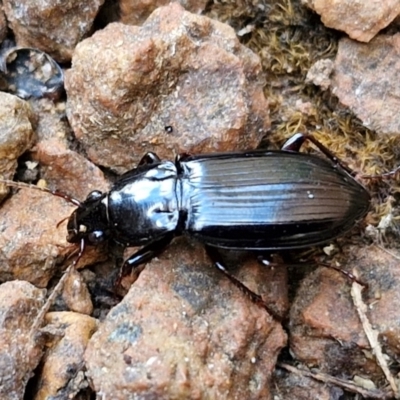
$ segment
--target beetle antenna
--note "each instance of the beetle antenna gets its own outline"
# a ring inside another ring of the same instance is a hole
[[[78,200],[62,192],[56,190],[52,190],[45,187],[40,187],[32,184],[28,184],[23,182],[17,182],[10,180],[0,179],[0,183],[4,184],[11,187],[22,188],[27,188],[37,190],[51,194],[55,196],[63,198],[63,199],[72,204],[78,207],[82,205],[82,203]]]
[[[56,228],[58,228],[62,223],[68,219],[70,218],[68,216],[64,218],[57,223]]]

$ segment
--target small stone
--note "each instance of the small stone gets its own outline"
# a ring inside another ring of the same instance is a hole
[[[25,388],[28,381],[32,375],[40,360],[42,355],[42,346],[35,339],[34,333],[30,332],[41,307],[44,303],[44,291],[36,288],[27,282],[21,281],[14,281],[4,283],[0,285],[0,393],[0,399],[15,400],[19,400],[24,398]]]
[[[400,91],[397,82],[400,71],[399,51],[400,45],[400,33],[392,36],[382,35],[377,37],[368,44],[361,44],[349,39],[340,39],[331,86],[332,93],[338,97],[341,103],[350,108],[362,121],[365,126],[382,134],[400,132],[400,115],[392,110],[400,108]]]
[[[212,266],[201,247],[183,239],[174,242],[161,256],[148,264],[121,303],[112,309],[90,341],[85,354],[87,373],[94,390],[107,398],[126,399],[132,392],[139,398],[186,398],[251,399],[270,398],[270,379],[279,351],[286,343],[286,336],[281,326],[262,308],[255,304],[223,275]]]
[[[109,184],[105,178],[103,173],[99,168],[84,157],[76,152],[68,149],[61,139],[53,138],[54,139],[40,141],[36,146],[32,157],[39,162],[41,166],[42,177],[47,181],[51,182],[51,186],[57,190],[72,196],[82,201],[86,198],[88,194],[94,190],[99,190],[105,192],[109,191]]]
[[[35,126],[35,132],[36,132],[38,141],[54,139],[56,138],[67,146],[69,137],[72,137],[73,133],[66,118],[65,111],[65,101],[55,102],[49,99],[44,98],[29,102],[37,120]]]
[[[324,60],[320,60],[315,63],[310,69],[307,74],[306,81],[307,83],[312,82],[315,86],[320,86],[322,90],[328,89],[331,83],[330,76],[334,68],[334,64],[332,60],[326,59]]]
[[[376,389],[376,387],[375,383],[370,380],[356,375],[355,377],[354,375],[353,381],[358,385],[368,390],[372,390],[371,391]]]
[[[33,115],[30,107],[28,103],[11,94],[0,92],[0,176],[4,179],[11,179],[15,173],[17,166],[17,158],[21,155],[32,145],[34,138],[34,133],[32,127]],[[1,192],[0,199],[3,199],[8,192],[4,185],[0,185]]]
[[[61,263],[75,248],[66,242],[66,221],[57,227],[57,223],[68,217],[72,212],[73,208],[63,199],[36,190],[20,189],[18,192],[5,201],[0,211],[0,246],[2,250],[0,254],[0,281],[16,279],[26,280],[39,287],[46,287],[48,282],[55,272],[57,264]]]
[[[240,44],[232,28],[209,18],[189,13],[176,3],[172,3],[168,6],[157,9],[141,27],[113,23],[79,44],[74,54],[71,69],[66,72],[65,82],[67,94],[67,115],[76,136],[94,163],[111,168],[118,173],[123,173],[136,166],[141,157],[148,151],[156,152],[162,159],[170,159],[181,152],[198,153],[247,149],[255,148],[269,127],[268,105],[263,93],[264,80],[258,56]]]
[[[69,273],[67,278],[64,284],[63,299],[70,310],[77,313],[89,315],[93,312],[93,306],[88,288],[81,275],[76,269],[72,269]]]
[[[400,13],[400,4],[398,0],[382,0],[366,1],[344,0],[302,0],[302,3],[308,6],[321,16],[321,19],[325,26],[346,32],[351,38],[364,42],[368,42],[381,30],[389,25]]]
[[[368,347],[368,343],[350,296],[351,283],[338,272],[324,268],[319,268],[313,273],[307,276],[302,282],[292,306],[290,315],[291,351],[296,359],[306,364],[318,367],[321,371],[334,374],[330,367],[335,368],[340,364],[342,360],[346,360],[346,364],[343,368],[342,374],[350,373],[350,371],[366,361],[361,349]],[[359,349],[356,355],[354,349]]]
[[[83,1],[79,0],[58,1],[52,0],[4,0],[3,3],[5,13],[15,36],[18,46],[37,48],[47,53],[59,62],[67,62],[71,60],[72,52],[79,41],[88,34],[101,5],[103,4],[104,0]]]
[[[74,398],[78,391],[88,386],[83,376],[83,355],[90,338],[97,328],[97,320],[88,316],[72,312],[50,312],[46,316],[47,329],[53,329],[59,331],[60,335],[49,335],[50,339],[47,344],[47,349],[42,361],[43,366],[37,384],[37,391],[34,398],[36,400],[44,400],[52,398],[57,398],[62,394],[63,398],[68,399]]]
[[[382,370],[377,364],[374,356],[370,356],[371,350],[354,305],[350,295],[351,280],[330,269],[320,268],[308,276],[301,284],[293,304],[290,317],[291,351],[297,360],[316,367],[322,371],[340,377],[345,377],[357,375],[364,376],[375,382],[379,382],[383,377]],[[351,246],[342,256],[346,263],[342,263],[343,268],[352,271],[354,267],[361,282],[365,282],[369,287],[363,290],[364,302],[369,307],[368,318],[379,334],[379,340],[386,354],[391,358],[396,359],[399,347],[398,342],[400,335],[400,311],[398,305],[400,301],[400,273],[398,269],[398,260],[376,246],[358,248]]]
[[[154,1],[144,0],[140,1],[136,0],[120,0],[119,4],[120,8],[120,19],[124,24],[133,25],[141,25],[149,16],[153,11],[159,7],[168,5],[171,0],[152,0]],[[203,12],[207,4],[207,0],[182,0],[177,2],[188,11],[198,15]]]

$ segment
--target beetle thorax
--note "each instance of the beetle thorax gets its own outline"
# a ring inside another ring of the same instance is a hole
[[[172,232],[176,229],[179,218],[178,202],[176,190],[177,180],[177,173],[174,164],[170,162],[164,162],[150,168],[137,171],[137,175],[130,180],[125,181],[123,185],[114,187],[108,194],[108,214],[113,236],[118,242],[129,245],[141,245],[161,236],[168,232]]]

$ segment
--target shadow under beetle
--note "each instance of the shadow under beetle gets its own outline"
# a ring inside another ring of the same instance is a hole
[[[174,161],[162,161],[153,153],[146,154],[136,168],[121,176],[108,193],[92,192],[71,215],[68,222],[68,242],[80,243],[82,252],[86,245],[97,245],[109,239],[124,247],[144,246],[124,262],[120,277],[141,272],[144,264],[163,251],[175,236],[187,233],[204,244],[215,265],[227,275],[217,251],[220,248],[240,250],[263,251],[293,249],[314,246],[331,240],[345,233],[367,214],[370,206],[370,196],[366,189],[354,179],[352,171],[340,163],[331,152],[310,135],[297,134],[288,140],[280,151],[250,151],[204,155],[182,155]],[[320,149],[328,159],[299,152],[301,146],[307,139]],[[259,296],[250,294],[256,301]],[[234,282],[243,288],[239,282]]]

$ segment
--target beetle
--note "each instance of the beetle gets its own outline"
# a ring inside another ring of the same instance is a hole
[[[135,168],[120,177],[114,184],[109,192],[92,191],[83,203],[63,193],[49,189],[1,179],[0,183],[17,187],[27,187],[43,191],[63,198],[77,207],[68,219],[67,228],[67,242],[80,244],[80,251],[73,264],[77,264],[87,244],[96,246],[108,241],[121,247],[138,246],[142,247],[123,263],[117,283],[125,276],[131,275],[136,279],[147,262],[162,252],[175,236],[187,234],[202,242],[215,266],[255,302],[269,309],[262,299],[228,273],[217,249],[249,250],[260,253],[259,258],[262,263],[269,264],[263,257],[265,252],[297,249],[319,245],[328,242],[345,233],[368,213],[371,199],[369,193],[354,177],[354,172],[340,161],[324,146],[311,135],[297,133],[285,143],[281,150],[270,151],[260,150],[200,155],[180,155],[173,161],[162,161],[153,153],[146,154]],[[299,152],[304,141],[311,141],[326,157]],[[387,176],[395,174],[399,168],[381,176]]]
[[[124,262],[120,277],[141,272],[144,264],[162,252],[175,236],[185,234],[192,236],[204,244],[215,265],[226,273],[222,262],[218,255],[219,248],[262,252],[303,248],[322,244],[344,234],[366,215],[370,206],[370,196],[367,190],[355,179],[351,170],[337,160],[335,156],[312,136],[298,133],[286,142],[282,149],[277,151],[260,150],[202,155],[184,155],[177,157],[175,161],[162,161],[153,153],[146,154],[136,168],[121,176],[107,193],[94,191],[81,203],[68,220],[68,243],[81,243],[82,252],[85,245],[96,245],[111,240],[124,247],[143,246]],[[311,141],[326,157],[298,152],[305,141]]]

